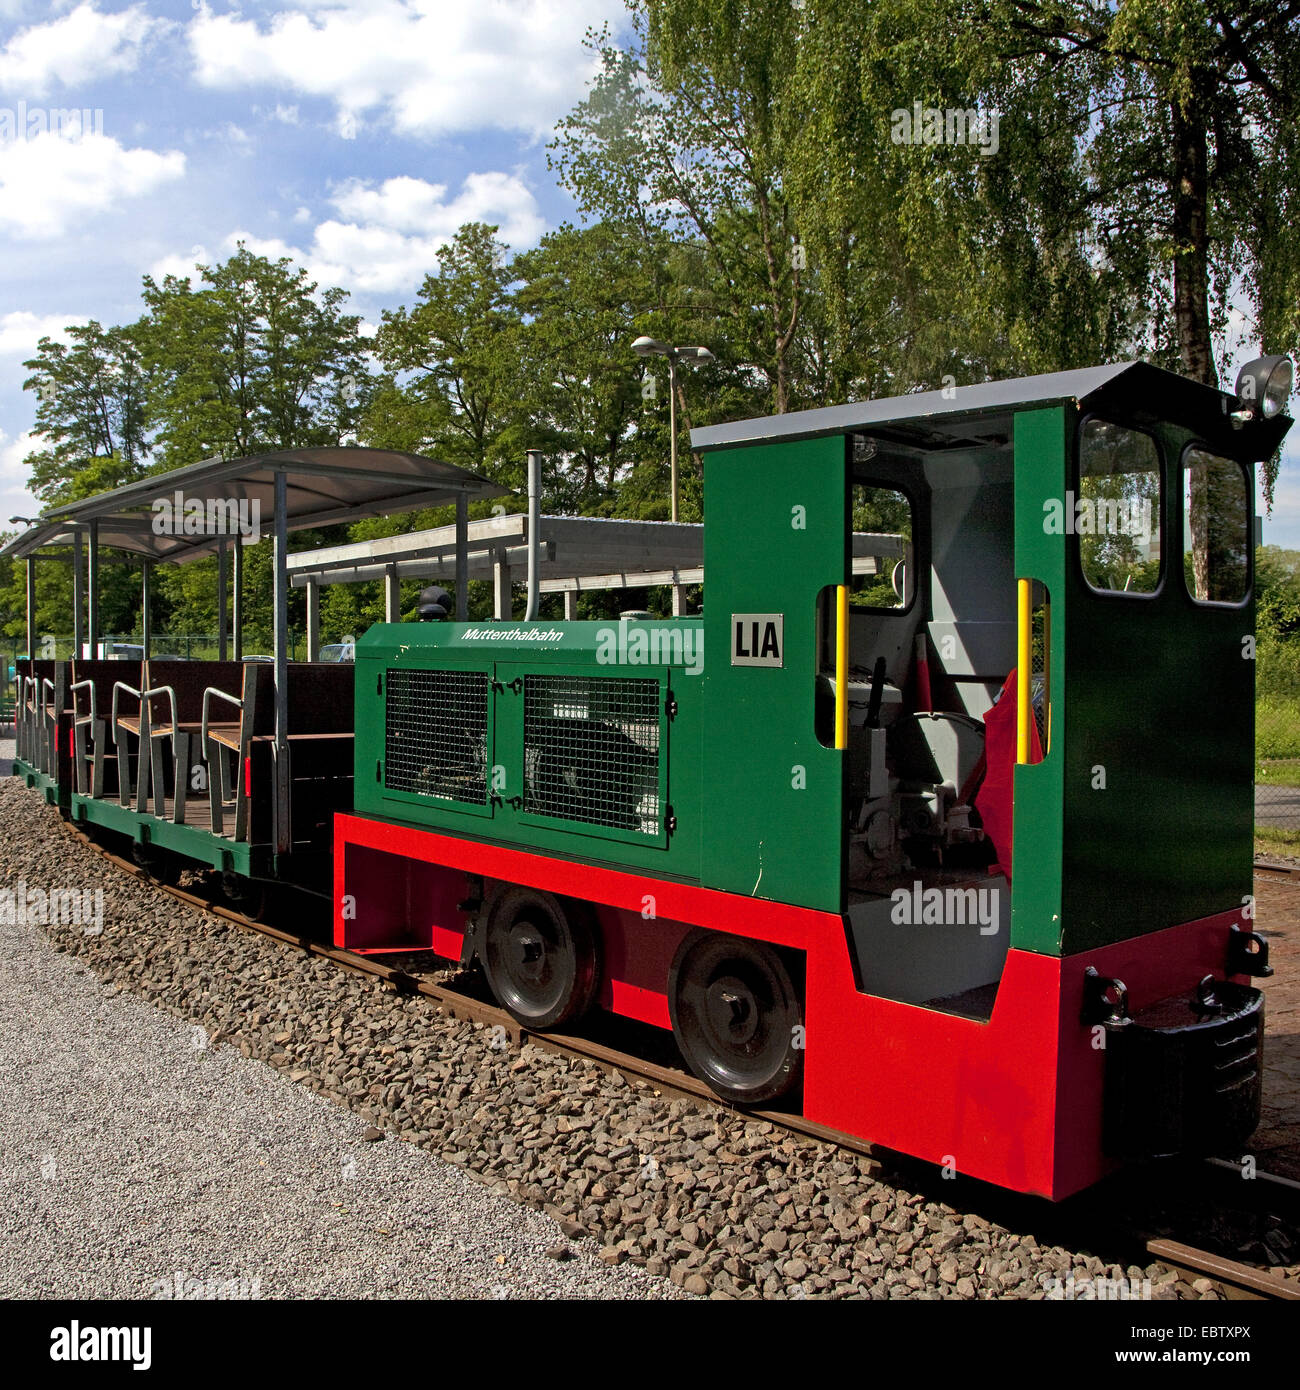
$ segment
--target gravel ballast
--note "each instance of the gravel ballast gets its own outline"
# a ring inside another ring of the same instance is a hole
[[[647,1085],[529,1045],[519,1051],[493,1030],[447,1017],[426,997],[405,995],[197,911],[115,870],[67,834],[54,812],[13,781],[0,784],[0,861],[7,879],[42,887],[103,889],[102,930],[88,933],[78,924],[4,930],[5,996],[0,1002],[0,1103],[6,1111],[5,1210],[0,1215],[0,1293],[149,1293],[153,1281],[181,1271],[199,1280],[261,1277],[260,1295],[721,1297],[832,1298],[1042,1298],[1116,1279],[1157,1299],[1216,1297],[1207,1280],[1188,1285],[1159,1265],[1125,1267],[1050,1244],[880,1179],[871,1159],[787,1134],[766,1121],[657,1094]],[[54,1155],[54,1177],[40,1177],[44,1157]]]

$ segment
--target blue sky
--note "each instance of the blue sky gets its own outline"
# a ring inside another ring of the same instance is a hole
[[[596,65],[582,38],[590,26],[625,24],[623,0],[476,0],[461,6],[430,0],[247,0],[237,7],[226,0],[54,0],[0,0],[0,528],[10,514],[32,515],[21,458],[29,451],[35,401],[20,388],[38,337],[92,316],[109,325],[138,317],[140,279],[224,259],[239,238],[265,254],[294,256],[319,280],[352,290],[352,308],[373,324],[383,308],[409,302],[425,274],[436,268],[436,250],[466,220],[494,221],[513,248],[527,247],[576,211],[547,169],[545,146],[555,122],[579,100]],[[1288,450],[1265,540],[1300,548],[1300,451]],[[78,135],[42,133],[39,122],[73,109],[90,113]]]
[[[515,249],[529,246],[576,211],[547,169],[545,146],[556,121],[581,98],[596,63],[582,41],[589,26],[624,24],[623,0],[476,0],[462,7],[429,0],[364,0],[230,5],[225,3],[0,0],[0,527],[13,513],[32,514],[22,466],[36,406],[21,365],[42,335],[92,317],[107,325],[139,316],[141,278],[222,260],[241,238],[258,252],[293,255],[316,279],[352,290],[352,308],[373,324],[382,308],[407,302],[437,261],[436,251],[466,220],[492,221]],[[91,113],[69,137],[40,129],[71,109]]]

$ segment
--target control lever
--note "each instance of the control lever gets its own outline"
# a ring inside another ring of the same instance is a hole
[[[886,670],[886,660],[882,655],[875,662],[866,718],[866,726],[870,728],[880,728],[879,714],[882,701]]]

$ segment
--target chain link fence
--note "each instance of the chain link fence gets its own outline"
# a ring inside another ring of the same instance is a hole
[[[1256,830],[1266,838],[1283,839],[1288,831],[1294,843],[1295,832],[1300,832],[1300,643],[1284,645],[1260,646],[1257,663],[1255,794]]]

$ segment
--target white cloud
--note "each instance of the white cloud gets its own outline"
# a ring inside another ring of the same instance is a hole
[[[33,355],[40,339],[47,336],[58,341],[67,341],[67,325],[87,322],[85,316],[69,314],[37,314],[30,311],[13,311],[0,316],[0,356],[11,356],[23,359]]]
[[[0,429],[0,530],[10,530],[8,518],[12,515],[34,517],[42,506],[28,491],[29,473],[23,462],[26,455],[39,449],[43,442],[42,438],[27,431],[11,439]]]
[[[338,129],[347,139],[362,112],[376,112],[399,133],[427,138],[447,132],[488,127],[544,136],[580,96],[583,84],[596,70],[596,59],[581,43],[587,28],[626,19],[622,0],[481,0],[455,7],[438,0],[323,0],[282,8],[265,27],[236,13],[215,14],[205,7],[190,24],[188,36],[198,82],[214,88],[273,87],[332,102],[338,110]]]
[[[29,139],[0,144],[0,229],[19,237],[56,236],[84,218],[107,211],[122,200],[149,194],[185,173],[185,156],[176,150],[162,153],[142,148],[124,149],[116,139],[95,133],[68,139],[48,132]]]
[[[203,245],[193,245],[188,253],[176,253],[161,258],[150,266],[148,274],[159,283],[169,274],[181,279],[192,279],[197,281],[200,277],[196,273],[196,265],[211,265],[214,259]]]
[[[355,179],[336,188],[331,200],[341,217],[324,221],[316,226],[310,257],[312,272],[317,279],[372,293],[403,292],[414,289],[437,265],[437,252],[465,222],[480,221],[500,226],[499,237],[516,250],[534,244],[546,227],[532,193],[518,176],[495,172],[468,174],[458,195],[448,200],[446,186],[406,176],[393,177],[377,187]]]
[[[450,241],[465,222],[480,221],[499,226],[499,237],[516,250],[535,244],[547,226],[530,191],[518,176],[500,172],[470,173],[456,196],[448,198],[446,186],[406,176],[392,178],[377,186],[354,179],[335,188],[330,199],[339,216],[318,223],[309,246],[300,249],[277,237],[262,237],[237,229],[221,243],[220,256],[229,255],[242,240],[250,251],[274,259],[284,256],[305,267],[315,281],[369,294],[410,293],[438,266],[437,250]],[[150,269],[156,279],[167,272],[191,276],[195,260],[211,263],[213,258],[199,245],[187,255],[168,255]]]
[[[137,67],[145,42],[155,33],[171,26],[149,16],[140,4],[116,13],[102,13],[91,3],[82,3],[69,13],[51,22],[32,25],[18,32],[0,51],[0,90],[28,100],[42,96],[57,86],[66,87],[131,71]]]

